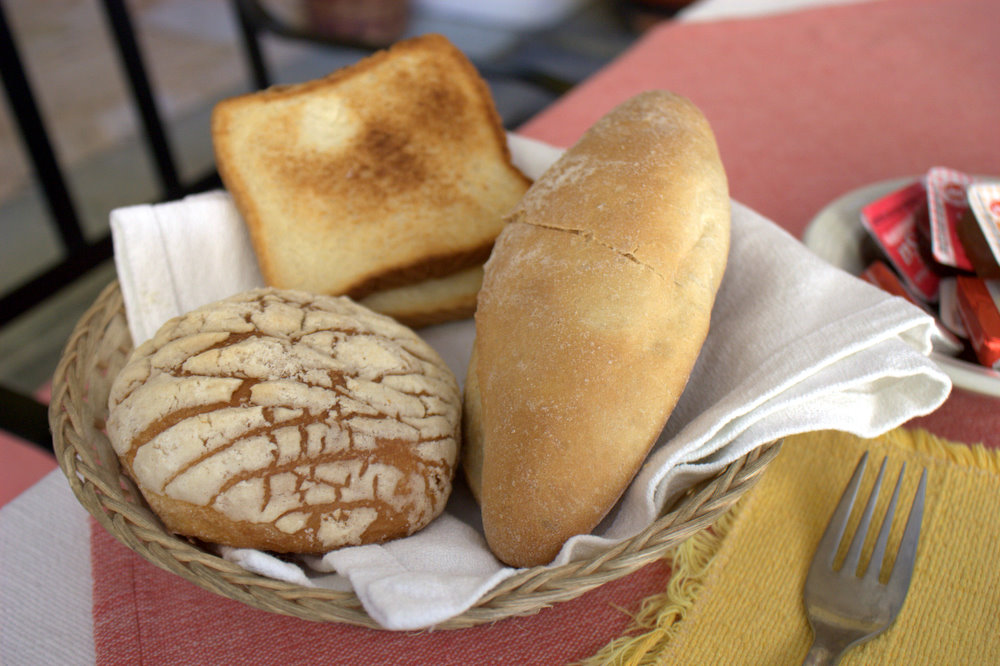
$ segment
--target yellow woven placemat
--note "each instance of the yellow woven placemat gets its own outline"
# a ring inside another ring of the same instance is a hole
[[[668,555],[674,571],[665,593],[646,599],[629,635],[614,641],[587,662],[597,664],[800,664],[812,639],[801,594],[810,561],[830,515],[862,451],[873,452],[861,493],[867,493],[883,456],[889,455],[887,479],[894,480],[904,459],[907,463],[902,499],[908,507],[921,466],[929,470],[923,529],[910,592],[896,623],[880,637],[849,652],[841,664],[1000,664],[1000,451],[946,442],[924,431],[897,429],[876,440],[864,440],[840,432],[818,432],[789,438],[760,481],[713,529],[688,540]]]

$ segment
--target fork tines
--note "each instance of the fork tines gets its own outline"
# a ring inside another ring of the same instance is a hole
[[[888,580],[884,585],[879,579],[901,488],[905,464],[899,475],[869,561],[861,575],[857,573],[863,547],[885,473],[886,463],[884,459],[840,569],[835,569],[834,565],[867,463],[867,452],[859,462],[838,504],[821,540],[807,575],[804,591],[804,600],[810,624],[813,628],[814,640],[804,663],[809,665],[835,663],[839,656],[855,645],[875,637],[891,625],[900,611],[908,591],[915,561],[926,489],[927,469],[923,471]]]
[[[912,572],[922,517],[926,488],[927,469],[923,469],[893,567],[889,585],[907,588]],[[827,566],[832,567],[845,532],[867,464],[869,453],[865,452],[858,464],[831,519],[816,552],[826,552],[828,559]],[[885,473],[887,457],[882,462],[875,482],[841,567],[841,571],[852,572],[857,570]],[[901,467],[889,505],[884,516],[876,542],[866,569],[859,574],[876,580],[881,570],[906,467],[905,461]]]

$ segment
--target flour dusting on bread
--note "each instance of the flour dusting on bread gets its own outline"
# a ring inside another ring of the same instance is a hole
[[[713,302],[725,268],[729,244],[729,199],[725,173],[708,123],[692,102],[671,93],[650,91],[627,101],[605,116],[536,181],[510,217],[487,264],[476,314],[476,342],[465,386],[464,467],[471,486],[482,504],[484,530],[491,549],[501,560],[516,567],[550,563],[570,536],[589,533],[614,505],[638,471],[682,393],[708,331]]]
[[[167,322],[154,338],[139,347],[112,386],[108,432],[115,450],[153,508],[172,531],[218,543],[284,552],[325,552],[342,545],[378,542],[414,533],[441,512],[449,494],[458,450],[460,398],[455,378],[436,353],[408,329],[349,300],[265,288],[241,294]]]

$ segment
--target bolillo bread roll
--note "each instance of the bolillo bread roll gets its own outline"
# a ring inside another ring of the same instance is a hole
[[[532,186],[510,217],[487,264],[476,315],[476,338],[466,386],[464,464],[469,483],[481,504],[486,538],[496,557],[513,566],[532,566],[551,562],[569,536],[590,532],[614,505],[637,472],[680,397],[708,331],[712,307],[728,256],[730,213],[727,181],[710,126],[692,102],[668,92],[650,91],[630,99],[601,119]]]

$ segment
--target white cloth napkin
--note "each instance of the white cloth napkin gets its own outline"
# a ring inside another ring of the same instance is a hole
[[[139,205],[113,210],[110,217],[116,269],[124,301],[131,334],[136,345],[152,337],[163,323],[175,316],[257,286],[264,285],[248,233],[228,194],[221,190],[158,205]]]
[[[790,434],[821,429],[839,429],[870,438],[939,407],[952,387],[946,374],[928,359],[934,320],[924,312],[822,262],[784,231],[746,207],[734,202],[730,261],[714,308],[711,331],[685,391],[650,457],[611,515],[591,534],[572,538],[553,564],[584,558],[647,527],[667,502],[692,483],[714,473],[755,447]],[[386,628],[406,630],[428,627],[464,612],[489,588],[516,572],[492,557],[483,538],[476,505],[460,483],[444,514],[420,534],[383,545],[347,548],[305,561],[301,568],[254,551],[223,549],[223,555],[253,571],[307,585],[344,586],[348,580],[370,615]],[[111,218],[117,268],[133,337],[137,344],[152,335],[167,318],[262,283],[247,234],[226,193],[215,192],[165,204],[116,209]],[[462,381],[474,334],[474,324],[469,320],[421,330]],[[538,177],[561,153],[550,146],[512,135],[509,142],[516,162],[530,177]]]

